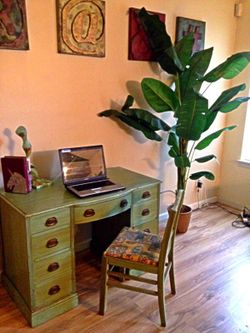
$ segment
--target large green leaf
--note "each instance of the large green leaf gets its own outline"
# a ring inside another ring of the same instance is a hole
[[[138,14],[139,19],[143,27],[147,34],[147,37],[149,37],[149,42],[153,45],[151,46],[155,49],[163,50],[172,47],[172,43],[171,38],[166,31],[165,24],[159,19],[158,15],[153,15],[155,14],[148,12],[144,7],[142,8],[141,8]]]
[[[126,100],[122,108],[121,109],[122,111],[126,109],[127,109],[132,106],[134,101],[134,97],[130,95],[128,95]]]
[[[159,130],[168,131],[172,128],[171,127],[161,119],[155,116],[155,115],[148,111],[143,109],[133,108],[131,108],[123,111],[126,113],[126,116],[129,116],[135,120],[138,120],[138,123],[146,126],[151,128],[152,130],[157,131]]]
[[[245,83],[240,85],[236,86],[226,90],[221,93],[223,94],[221,94],[210,108],[209,110],[212,112],[217,111],[219,111],[222,106],[226,103],[227,103],[235,96],[241,91],[243,91],[246,87]]]
[[[167,71],[169,66],[168,63],[169,59],[172,59],[179,73],[180,72],[184,70],[184,68],[178,56],[174,47],[173,46],[166,49],[162,52],[157,55],[156,58],[163,70]],[[175,74],[173,73],[168,73],[171,74]]]
[[[211,60],[213,49],[214,48],[208,48],[210,49],[203,50],[199,52],[194,53],[190,61],[190,65],[186,68],[184,72],[179,75],[180,86],[181,96],[183,98],[185,98],[185,94],[192,88],[197,91],[199,90],[202,82],[197,80],[199,79],[203,76],[207,69]]]
[[[205,75],[201,80],[201,81],[214,82],[220,79],[221,78],[227,79],[231,79],[238,75],[249,63],[250,61],[250,52],[241,52],[235,54],[230,57],[224,62]]]
[[[131,105],[132,107],[134,101],[134,97],[130,95],[128,95],[126,100],[124,104],[121,109],[126,115],[132,118],[134,118],[134,120],[138,120],[138,123],[142,123],[153,130],[156,131],[161,130],[168,131],[172,128],[169,125],[159,118],[154,115],[150,112],[146,110],[138,108],[131,108]],[[113,111],[118,111],[116,110],[111,110],[115,116],[117,117],[121,115],[122,113],[117,114],[117,113]],[[105,114],[108,116],[108,111],[111,111],[107,110]]]
[[[156,111],[158,112],[162,112],[171,110],[175,111],[178,105],[178,101],[174,92],[174,91],[162,82],[158,80],[151,78],[144,78],[141,83],[142,90],[145,98],[150,106]]]
[[[214,121],[218,113],[219,112],[210,112],[210,110],[209,110],[206,117],[206,125],[204,129],[204,132],[209,129],[212,124]]]
[[[243,101],[239,104],[237,102],[232,104],[231,106],[227,107],[227,103],[235,96],[241,91],[245,89],[246,85],[245,84],[241,84],[241,85],[236,86],[226,90],[220,95],[214,103],[209,109],[209,111],[207,115],[207,123],[205,129],[205,131],[210,128],[210,127],[214,121],[218,113],[221,109],[225,107],[225,111],[228,108],[227,112],[231,111],[239,106]],[[229,109],[232,108],[231,110]]]
[[[242,103],[247,102],[250,98],[250,97],[241,97],[237,98],[231,101],[224,105],[220,108],[220,112],[225,113],[231,112],[232,111],[239,107]]]
[[[182,65],[173,47],[172,42],[170,37],[166,31],[165,24],[161,21],[157,15],[153,15],[149,13],[143,7],[139,12],[139,18],[146,33],[152,50],[156,59],[164,70],[171,74],[175,75],[179,72],[183,70]]]
[[[195,141],[199,139],[204,130],[206,123],[206,114],[208,110],[208,103],[207,99],[203,97],[191,90],[186,94],[186,98],[180,108],[176,114],[177,119],[176,132],[177,135],[187,140],[193,140]]]
[[[221,129],[209,135],[200,141],[195,147],[195,149],[200,150],[205,149],[212,141],[220,136],[224,131],[228,131],[232,130],[237,127],[234,124],[233,126],[229,126]]]
[[[178,156],[178,152],[175,151],[173,147],[172,146],[168,152],[168,155],[173,158],[174,158]]]
[[[116,110],[111,109],[107,110],[106,110],[99,113],[98,116],[110,117],[114,117],[115,119],[119,119],[127,125],[133,128],[142,132],[147,138],[151,140],[162,141],[162,140],[161,136],[156,133],[155,132],[155,131],[150,125],[145,122],[139,122],[138,119],[134,118]]]
[[[168,145],[172,148],[169,151],[169,155],[172,157],[177,157],[179,155],[179,151],[178,138],[175,133],[171,131],[169,134],[168,139],[168,143],[167,141]]]
[[[209,161],[217,157],[213,154],[208,155],[203,157],[197,158],[194,160],[199,163],[204,163]]]
[[[181,62],[184,68],[185,67],[190,63],[194,41],[193,33],[190,33],[185,36],[180,40],[176,43],[175,48],[177,55]]]
[[[214,180],[215,178],[213,174],[211,172],[207,171],[202,171],[198,172],[191,174],[189,178],[193,180],[196,180],[202,177],[204,177],[209,180]]]

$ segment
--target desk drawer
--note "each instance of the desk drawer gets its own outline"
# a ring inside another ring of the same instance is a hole
[[[132,209],[132,226],[136,227],[139,225],[149,221],[155,220],[157,216],[158,212],[158,201],[156,200],[151,200],[147,202],[145,202],[142,204],[134,205]]]
[[[154,186],[149,186],[141,188],[138,189],[134,191],[133,196],[133,202],[136,203],[144,202],[150,200],[154,200],[158,198],[159,188],[159,186],[157,185],[152,185]]]
[[[35,234],[36,233],[56,229],[54,228],[60,227],[66,225],[70,226],[70,212],[69,208],[65,208],[63,209],[59,209],[48,212],[34,216],[31,218],[30,223],[30,228],[31,234]]]
[[[87,223],[93,221],[99,220],[104,218],[116,215],[125,211],[131,207],[131,194],[127,194],[126,196],[120,197],[116,199],[110,200],[106,202],[98,203],[91,205],[88,206],[78,205],[73,208],[73,215],[74,223],[78,224],[79,223]]]
[[[151,221],[149,222],[143,223],[132,228],[137,229],[144,231],[149,231],[151,233],[158,234],[159,230],[158,223],[158,219],[153,220],[155,221]]]
[[[41,260],[34,261],[33,266],[33,280],[35,284],[36,284],[47,279],[55,278],[59,275],[61,275],[67,271],[72,269],[72,255],[70,250],[65,251],[60,253],[56,253],[56,254],[52,256],[46,257]]]
[[[45,282],[35,286],[33,293],[34,305],[36,308],[50,304],[72,293],[73,286],[72,283],[72,274],[69,270],[66,274],[60,276],[60,277],[50,280],[45,281]]]
[[[31,242],[32,250],[32,257],[33,259],[42,257],[43,256],[53,254],[58,251],[63,249],[70,248],[71,243],[70,242],[70,228],[63,228],[58,230],[58,229],[51,232],[37,234],[32,236]]]

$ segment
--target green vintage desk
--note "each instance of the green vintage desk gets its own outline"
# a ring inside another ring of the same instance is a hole
[[[4,285],[17,305],[32,327],[36,326],[78,305],[78,298],[75,281],[74,225],[93,222],[105,218],[115,216],[130,209],[130,225],[137,228],[144,229],[148,228],[153,232],[158,232],[159,198],[160,181],[119,167],[108,169],[108,177],[126,186],[125,190],[113,193],[84,199],[79,199],[65,190],[63,184],[59,180],[49,187],[39,190],[35,190],[28,194],[0,193],[1,209],[1,218],[4,256],[4,263],[2,279]]]

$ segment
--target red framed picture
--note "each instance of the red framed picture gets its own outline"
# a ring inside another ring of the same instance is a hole
[[[138,14],[140,10],[133,8],[129,8],[129,46],[128,59],[130,60],[153,61],[155,61],[147,36],[141,24],[139,19]],[[154,12],[147,12],[153,15],[157,15],[164,24],[165,21],[165,14]]]

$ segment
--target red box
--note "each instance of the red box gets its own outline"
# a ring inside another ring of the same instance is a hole
[[[26,157],[22,156],[6,156],[1,159],[2,169],[4,185],[5,192],[20,193],[27,193],[31,191],[31,181],[29,173],[29,167],[28,162]]]

